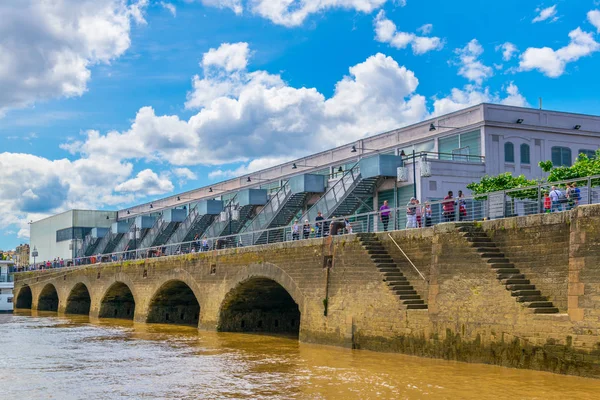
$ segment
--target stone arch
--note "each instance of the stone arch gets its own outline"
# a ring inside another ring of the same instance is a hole
[[[58,293],[55,286],[51,283],[49,283],[44,286],[39,295],[37,305],[37,310],[42,311],[52,311],[57,312],[58,310],[59,300]]]
[[[221,331],[238,332],[260,332],[292,334],[298,336],[300,330],[302,310],[304,305],[304,297],[293,279],[277,266],[269,263],[252,265],[240,273],[233,281],[221,304],[217,329]]]
[[[135,308],[136,304],[134,296],[130,286],[120,281],[116,281],[106,291],[100,302],[99,318],[106,318],[133,319],[135,314]]]
[[[160,286],[152,297],[149,303],[146,323],[161,323],[197,326],[199,322],[200,314],[200,304],[196,294],[190,285],[183,280],[179,279],[171,279]]]
[[[32,309],[32,303],[33,297],[31,289],[29,285],[23,285],[20,289],[16,297],[15,308],[20,309]]]
[[[65,314],[74,314],[89,315],[91,306],[91,296],[87,286],[83,283],[79,282],[72,288],[67,298],[65,310]]]

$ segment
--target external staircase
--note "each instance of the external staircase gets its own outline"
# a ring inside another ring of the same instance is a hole
[[[536,314],[551,314],[559,312],[558,308],[545,296],[531,282],[500,250],[489,236],[480,228],[472,224],[463,224],[457,229],[481,257],[496,273],[496,277],[506,288],[517,301]]]
[[[384,280],[396,296],[406,310],[427,309],[428,306],[406,278],[380,241],[374,233],[359,233],[357,235],[363,247],[367,252],[379,271],[382,275]]]
[[[191,242],[197,233],[201,238],[208,227],[212,224],[215,219],[215,215],[209,214],[200,215],[198,206],[191,209],[186,219],[177,226],[169,237],[164,243],[167,247],[166,252],[169,256],[175,253],[182,250],[179,246],[168,246],[174,244]]]

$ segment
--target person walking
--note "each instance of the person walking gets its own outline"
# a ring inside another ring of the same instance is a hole
[[[577,207],[578,206],[581,199],[581,192],[579,188],[577,186],[576,182],[573,182],[571,185],[572,189],[573,207]]]
[[[351,234],[353,233],[353,229],[351,224],[348,218],[344,218],[344,222],[345,228],[347,234]]]
[[[416,213],[416,226],[417,228],[421,228],[423,226],[422,223],[422,214],[423,208],[420,204],[419,199],[415,200],[416,208],[415,207]]]
[[[442,205],[443,212],[444,222],[450,222],[455,220],[455,201],[453,197],[453,192],[449,190],[447,196],[445,196],[443,202],[442,201],[443,207]]]
[[[413,196],[407,205],[406,212],[407,218],[406,225],[406,229],[416,228],[416,207],[417,209],[416,202],[415,204],[416,200]]]
[[[380,208],[380,219],[383,225],[384,231],[387,231],[388,226],[390,217],[390,208],[387,200],[385,200]]]
[[[209,250],[209,245],[207,236],[204,236],[202,242],[202,251],[206,252],[207,251]]]
[[[544,195],[544,200],[543,204],[544,206],[544,211],[545,213],[549,213],[551,212],[552,202],[548,192],[545,192]]]
[[[463,221],[466,220],[467,216],[467,212],[466,203],[465,197],[461,189],[458,192],[457,202],[459,211],[459,221]]]

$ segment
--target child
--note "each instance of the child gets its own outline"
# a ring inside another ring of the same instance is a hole
[[[547,191],[544,195],[544,212],[546,213],[550,213],[551,211],[552,202],[549,196],[549,194]]]

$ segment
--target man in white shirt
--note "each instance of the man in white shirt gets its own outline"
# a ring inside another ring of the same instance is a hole
[[[562,211],[562,206],[560,203],[560,199],[562,195],[562,192],[554,186],[552,186],[549,196],[551,200],[552,204],[552,212],[557,212]]]

